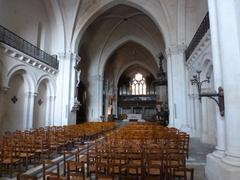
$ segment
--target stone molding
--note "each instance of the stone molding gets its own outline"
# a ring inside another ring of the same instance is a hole
[[[27,93],[29,97],[33,97],[32,96],[34,97],[38,95],[38,93],[36,92],[29,92]]]
[[[15,49],[5,44],[1,43],[0,44],[0,51],[1,51],[8,56],[13,58],[17,60],[25,63],[40,70],[41,70],[50,74],[55,75],[58,73],[58,70],[57,70],[46,64],[30,56],[26,55],[26,54]]]
[[[0,94],[6,94],[9,89],[9,87],[0,87]]]
[[[174,55],[183,54],[185,52],[186,48],[187,48],[185,44],[179,44],[181,45],[176,45],[168,46],[170,47],[166,48],[165,52],[166,54],[166,58],[171,57],[169,56]]]
[[[207,31],[207,32],[201,40],[200,42],[194,50],[193,52],[186,63],[186,67],[189,69],[191,69],[196,61],[197,61],[199,57],[211,43],[211,39],[210,30]]]

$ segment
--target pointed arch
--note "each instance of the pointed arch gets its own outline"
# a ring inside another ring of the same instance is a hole
[[[134,42],[142,46],[151,54],[154,59],[156,63],[156,65],[158,64],[157,53],[158,53],[155,47],[152,46],[152,45],[145,41],[137,37],[133,36],[126,36],[114,42],[108,49],[104,50],[103,54],[101,55],[98,67],[99,67],[99,74],[103,74],[105,66],[108,60],[115,51],[119,48],[125,44],[127,44],[129,42]]]
[[[79,45],[81,44],[81,39],[86,30],[93,21],[99,16],[103,13],[115,6],[118,5],[126,5],[137,9],[141,11],[145,14],[155,23],[159,30],[162,34],[164,41],[167,46],[170,44],[171,39],[169,33],[169,25],[163,10],[159,10],[159,7],[162,9],[161,2],[158,7],[151,3],[151,1],[142,4],[137,0],[118,0],[114,1],[106,2],[99,4],[97,5],[99,6],[93,6],[90,8],[84,13],[79,21],[75,21],[79,23],[80,24],[76,24],[76,28],[74,32],[71,50],[72,49],[73,52],[78,52]]]

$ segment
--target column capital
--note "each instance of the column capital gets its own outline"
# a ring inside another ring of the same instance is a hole
[[[0,94],[6,94],[7,92],[10,88],[8,87],[0,87]]]
[[[172,45],[166,48],[165,52],[167,56],[168,57],[172,55],[175,55],[184,53],[186,49],[186,45],[185,44],[182,44],[178,45]]]
[[[46,97],[51,101],[56,99],[56,96],[49,95],[49,96]]]
[[[81,59],[81,58],[77,53],[69,52],[71,51],[67,52],[60,52],[58,53],[58,57],[61,59],[69,59],[72,58],[77,60],[75,61],[80,61]]]
[[[32,97],[30,96],[34,97],[38,95],[38,92],[27,92],[28,96],[29,96]]]
[[[91,78],[98,81],[103,81],[103,79],[104,79],[102,75],[93,75]]]
[[[76,53],[72,53],[72,58],[76,60],[76,63],[79,63],[80,62],[82,58],[77,54]]]

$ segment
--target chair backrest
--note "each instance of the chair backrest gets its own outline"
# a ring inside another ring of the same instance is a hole
[[[30,175],[26,174],[18,174],[17,176],[17,180],[36,180],[39,179],[35,176]]]

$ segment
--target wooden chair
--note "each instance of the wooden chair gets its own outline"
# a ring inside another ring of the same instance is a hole
[[[18,174],[17,176],[17,180],[36,180],[39,179],[35,176],[30,175],[26,174]]]
[[[18,166],[18,170],[20,173],[21,169],[21,160],[17,157],[19,157],[19,154],[16,148],[13,144],[7,144],[9,145],[4,145],[1,155],[1,161],[0,159],[1,165],[2,174],[4,174],[4,172],[12,177],[13,173],[14,166]]]
[[[60,167],[58,162],[55,162],[51,160],[46,160],[44,161],[43,162],[43,180],[65,180],[68,178],[60,176]],[[52,168],[56,170],[52,171],[50,171],[48,170]]]
[[[180,168],[176,168],[172,169],[171,176],[172,178],[176,178],[186,180],[191,179],[189,180],[193,180],[194,178],[194,169],[192,168],[182,167],[178,167]]]

